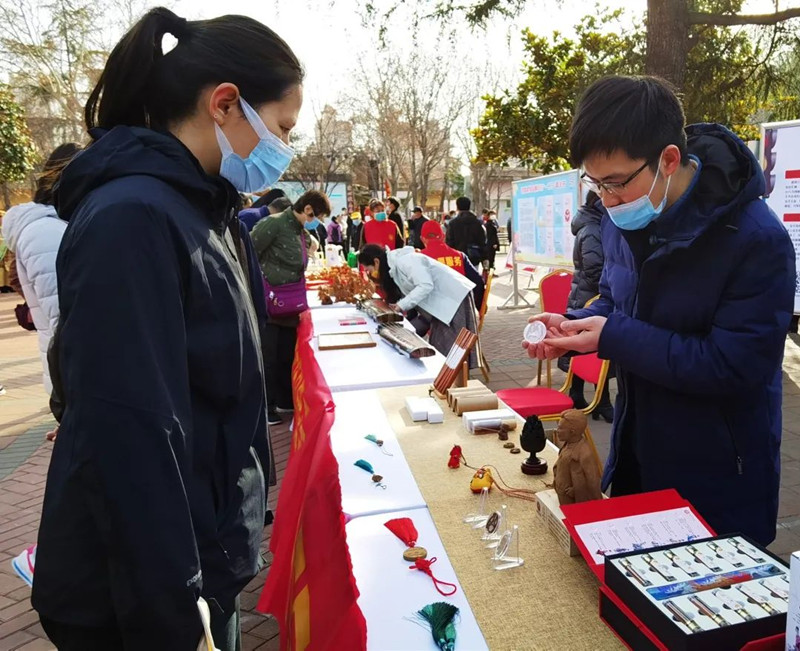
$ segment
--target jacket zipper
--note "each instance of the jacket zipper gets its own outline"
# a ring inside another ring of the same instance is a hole
[[[738,475],[743,475],[743,462],[735,436],[729,422],[727,415],[723,411],[723,416],[726,428],[728,432],[734,452],[735,456]]]

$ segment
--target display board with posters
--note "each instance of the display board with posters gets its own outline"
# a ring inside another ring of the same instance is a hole
[[[800,270],[800,120],[787,122],[769,123],[762,125],[762,162],[766,183],[765,201],[787,228],[796,252],[798,269]],[[796,280],[794,313],[800,313],[800,281]]]
[[[573,267],[572,255],[574,238],[571,227],[579,206],[580,196],[580,178],[578,169],[514,182],[512,196],[512,226],[514,259],[515,263],[526,263],[554,267]]]

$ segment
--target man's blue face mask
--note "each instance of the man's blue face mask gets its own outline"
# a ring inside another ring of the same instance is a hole
[[[631,202],[608,207],[606,209],[612,222],[619,228],[623,230],[639,230],[644,228],[661,214],[666,204],[671,177],[667,177],[667,181],[663,199],[658,206],[654,206],[650,198],[660,172],[660,156],[658,170],[648,193]]]

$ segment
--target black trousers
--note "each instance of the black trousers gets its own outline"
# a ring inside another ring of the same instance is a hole
[[[117,627],[86,627],[64,624],[42,617],[40,619],[43,628],[51,641],[59,651],[123,651],[124,647],[122,635]],[[241,629],[239,597],[224,610],[213,600],[209,603],[212,635],[216,646],[221,651],[241,651]],[[186,651],[195,651],[196,647]]]
[[[293,402],[291,374],[297,336],[297,327],[280,325],[273,323],[268,323],[264,328],[262,346],[264,357],[264,368],[267,398],[269,409],[282,408],[292,408]]]

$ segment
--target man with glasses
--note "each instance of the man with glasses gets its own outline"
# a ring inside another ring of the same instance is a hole
[[[709,123],[685,127],[682,106],[667,82],[649,77],[609,77],[592,84],[580,100],[569,137],[573,164],[583,167],[582,181],[599,195],[606,212],[601,228],[605,262],[600,284],[600,298],[589,307],[565,315],[543,314],[533,318],[546,324],[549,334],[542,344],[526,346],[531,357],[554,359],[568,352],[594,352],[616,363],[619,388],[609,456],[602,485],[614,496],[673,487],[694,505],[718,533],[743,532],[766,546],[775,536],[778,506],[781,423],[781,366],[785,335],[793,307],[795,273],[794,252],[787,232],[761,198],[765,185],[759,165],[744,143],[725,127]]]

